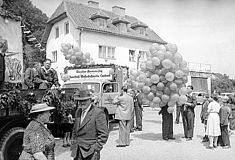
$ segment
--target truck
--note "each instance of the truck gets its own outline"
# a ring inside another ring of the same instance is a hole
[[[103,109],[106,114],[110,120],[114,119],[114,115],[116,110],[116,106],[112,102],[115,96],[119,95],[121,90],[121,87],[124,85],[125,81],[128,77],[128,67],[124,66],[120,66],[115,64],[96,64],[94,65],[86,65],[80,66],[66,67],[64,73],[67,78],[63,84],[63,88],[78,88],[82,85],[87,87],[93,94],[97,102],[97,106]]]

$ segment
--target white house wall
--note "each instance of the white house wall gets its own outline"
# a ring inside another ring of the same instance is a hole
[[[137,68],[137,62],[129,62],[129,49],[135,50],[136,56],[141,51],[146,51],[151,47],[152,42],[145,41],[123,37],[115,36],[113,35],[100,33],[96,32],[92,32],[84,30],[81,34],[81,49],[83,53],[89,52],[94,60],[96,64],[107,64],[112,63],[120,65],[127,66],[130,68]],[[61,73],[63,73],[65,66],[72,66],[67,59],[66,61],[62,52],[60,51],[62,43],[69,43],[75,46],[79,46],[79,38],[80,30],[75,28],[73,24],[68,17],[53,25],[52,29],[47,42],[47,58],[52,59],[52,52],[57,50],[57,62],[52,63],[52,67],[57,70],[59,78]],[[102,45],[115,47],[115,52],[116,60],[107,60],[99,58],[98,59],[99,45]],[[70,29],[70,33],[65,35],[64,32],[64,23],[69,22]],[[55,28],[59,26],[59,37],[55,39]],[[61,84],[63,82],[60,80]]]

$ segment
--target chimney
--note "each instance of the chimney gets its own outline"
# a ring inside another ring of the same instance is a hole
[[[88,6],[96,8],[99,8],[99,2],[93,1],[89,0],[91,1],[88,1]]]
[[[117,6],[113,6],[112,8],[112,12],[120,16],[125,16],[125,8]]]

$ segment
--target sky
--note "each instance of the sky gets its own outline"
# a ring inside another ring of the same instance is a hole
[[[93,0],[99,2],[99,7],[103,9],[111,11],[113,6],[125,7],[127,15],[136,17],[137,18],[146,24],[158,34],[165,42],[176,44],[178,47],[178,52],[182,54],[183,58],[188,62],[207,64],[211,65],[212,72],[226,74],[235,80],[235,0]],[[31,0],[34,5],[45,13],[49,18],[55,10],[62,1],[63,0]],[[70,0],[72,1],[76,1],[80,3],[87,4],[87,0]]]

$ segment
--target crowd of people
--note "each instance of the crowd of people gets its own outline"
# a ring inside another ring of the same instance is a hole
[[[75,160],[100,160],[100,153],[109,136],[108,124],[104,111],[96,106],[93,99],[92,94],[88,89],[80,89],[74,94],[74,98],[77,108],[74,119],[70,113],[71,112],[67,112],[64,121],[64,130],[65,136],[63,139],[63,146],[70,146],[71,152],[71,156]],[[54,151],[55,141],[50,131],[43,125],[49,122],[49,118],[54,107],[49,106],[45,103],[33,105],[30,114],[32,119],[25,131],[23,143],[23,150],[18,160],[32,159],[55,160]],[[208,149],[213,149],[220,145],[224,148],[230,148],[231,146],[229,138],[229,126],[231,115],[231,108],[229,105],[229,100],[225,99],[219,100],[218,96],[214,95],[211,97],[207,96],[202,106],[200,117],[201,117],[201,121],[205,126],[205,135],[203,138],[203,142],[209,142]],[[119,124],[119,135],[117,147],[125,147],[130,146],[130,134],[132,131],[142,131],[143,127],[142,123],[143,99],[144,94],[136,90],[129,89],[126,87],[122,87],[121,92],[118,96],[114,98],[113,103],[117,105],[115,117]],[[188,85],[187,103],[177,106],[182,116],[184,136],[187,142],[193,140],[195,114],[194,109],[197,104],[196,97],[192,95],[193,87]],[[175,140],[173,133],[173,113],[168,113],[167,105],[162,107],[159,112],[162,116],[162,139],[167,141],[170,140]]]

